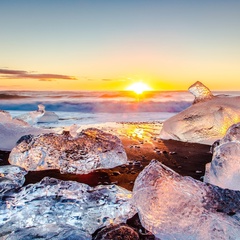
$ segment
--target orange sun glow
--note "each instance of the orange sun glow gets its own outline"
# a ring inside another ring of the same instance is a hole
[[[136,82],[132,84],[128,87],[127,88],[126,90],[133,91],[137,94],[141,94],[145,91],[149,91],[152,90],[151,87],[150,88],[147,84],[140,82]]]

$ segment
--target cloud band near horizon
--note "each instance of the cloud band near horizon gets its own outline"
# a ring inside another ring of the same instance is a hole
[[[64,80],[79,80],[75,77],[73,76],[54,74],[40,74],[32,73],[27,71],[21,70],[20,70],[1,69],[0,70],[0,79],[12,79],[10,78],[19,79],[28,78],[32,79],[36,79],[40,81],[51,81],[59,79]]]

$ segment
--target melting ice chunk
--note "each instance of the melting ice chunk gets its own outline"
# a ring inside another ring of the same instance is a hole
[[[208,144],[212,144],[216,140],[223,137],[227,130],[231,125],[240,122],[240,96],[233,97],[221,96],[213,96],[209,90],[209,89],[199,82],[197,82],[190,87],[189,91],[195,95],[195,100],[193,105],[181,112],[168,119],[163,123],[163,127],[160,133],[160,138],[165,139],[172,139],[181,141],[194,142],[204,143]]]
[[[7,166],[0,166],[0,194],[3,194],[3,192],[8,191],[8,190],[21,187],[24,183],[25,179],[24,177],[27,173],[27,171],[17,166],[9,165],[5,165]]]
[[[240,208],[240,191],[227,190],[195,180],[190,177],[183,177],[160,163],[153,160],[138,176],[135,182],[133,192],[133,201],[139,213],[141,222],[145,228],[161,239],[196,240],[210,239],[214,240],[223,239],[239,239],[240,233],[240,224],[239,220]]]
[[[18,119],[20,119],[30,124],[31,125],[33,125],[37,123],[49,123],[58,121],[59,118],[57,114],[53,112],[45,111],[45,106],[41,104],[38,105],[38,110],[27,113],[21,115],[16,117]]]
[[[204,178],[204,181],[218,186],[222,188],[226,188],[234,190],[240,190],[240,132],[240,123],[231,126],[224,137],[219,141],[219,145],[214,148],[213,153],[212,161],[206,165],[206,170]]]
[[[106,168],[110,168],[127,163],[127,156],[120,139],[113,135],[94,128],[89,128],[79,133],[77,137],[73,138],[67,131],[62,134],[53,134],[55,133],[44,134],[34,137],[30,135],[22,137],[18,142],[18,145],[10,152],[9,161],[11,164],[20,166],[30,171],[53,169],[60,169],[61,173],[66,173],[85,174],[97,169]]]
[[[37,123],[39,118],[43,116],[45,112],[45,107],[42,104],[38,105],[38,110],[36,111],[34,111],[20,115],[14,118],[22,120],[26,122],[31,125],[33,125]]]
[[[39,134],[47,131],[42,129],[33,127],[31,126],[27,123],[22,120],[16,119],[12,119],[11,115],[7,112],[3,111],[0,110],[0,149],[3,150],[10,150],[15,146],[18,139],[24,135],[29,134]]]
[[[40,182],[22,187],[17,193],[6,193],[0,204],[0,231],[2,235],[21,229],[54,223],[54,224],[71,226],[91,234],[98,229],[111,223],[118,224],[125,221],[133,216],[137,212],[131,202],[132,192],[115,185],[100,185],[93,188],[81,183],[70,181],[64,181],[46,177]]]
[[[92,239],[91,235],[88,234],[74,227],[66,225],[48,224],[38,226],[25,228],[17,230],[15,232],[8,234],[4,236],[4,240],[30,240],[35,239],[54,240],[90,240]]]

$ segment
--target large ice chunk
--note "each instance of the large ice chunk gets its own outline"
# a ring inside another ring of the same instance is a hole
[[[90,240],[92,239],[91,235],[74,227],[66,225],[48,224],[38,226],[25,228],[16,230],[16,231],[6,235],[1,238],[1,239],[8,240],[30,240],[34,239],[55,240]]]
[[[112,224],[118,224],[125,221],[136,213],[135,207],[131,204],[132,193],[126,189],[113,185],[99,185],[93,188],[85,184],[72,181],[66,181],[58,180],[53,178],[45,177],[41,182],[23,187],[15,193],[6,193],[0,203],[0,233],[3,235],[21,229],[47,224],[68,225],[84,231],[91,234],[99,228]]]
[[[20,119],[32,125],[39,123],[49,123],[58,121],[59,118],[57,114],[53,112],[50,112],[45,110],[45,106],[41,104],[38,105],[38,110],[23,114],[16,117],[16,119]]]
[[[3,194],[3,192],[8,191],[8,190],[21,187],[24,183],[25,179],[24,177],[27,173],[27,171],[17,166],[10,165],[6,165],[4,166],[0,166],[0,194]]]
[[[240,123],[231,126],[224,137],[219,141],[219,145],[214,147],[212,161],[206,165],[206,169],[204,179],[204,181],[218,186],[222,188],[226,188],[236,190],[240,190]]]
[[[135,182],[133,192],[133,201],[137,208],[142,225],[156,236],[165,240],[171,239],[186,240],[202,240],[209,239],[213,240],[224,239],[239,239],[240,233],[240,224],[239,220],[240,206],[240,192],[224,189],[195,180],[190,177],[183,177],[157,161],[153,160],[138,176]]]
[[[30,133],[34,135],[46,132],[50,132],[45,130],[38,128],[30,126],[30,125],[22,120],[17,119],[13,119],[9,113],[5,111],[0,111],[0,149],[3,150],[10,150],[15,146],[18,139],[24,135],[30,134]]]
[[[181,112],[168,119],[163,123],[163,127],[160,133],[160,138],[165,139],[172,139],[181,141],[194,142],[204,143],[208,144],[212,144],[216,140],[223,137],[227,130],[231,125],[240,122],[240,96],[231,97],[227,96],[213,96],[208,88],[199,82],[197,82],[189,88],[189,91],[195,95],[195,100],[193,105]]]
[[[67,132],[63,132],[63,134],[53,134],[55,133],[44,134],[34,137],[30,135],[22,137],[18,142],[18,145],[10,152],[9,161],[11,164],[20,166],[30,171],[53,169],[60,169],[61,173],[66,173],[85,174],[97,169],[106,168],[110,168],[127,163],[127,156],[120,139],[113,135],[94,128],[91,128],[84,130],[74,138]]]

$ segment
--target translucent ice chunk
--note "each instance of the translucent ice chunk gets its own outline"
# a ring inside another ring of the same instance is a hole
[[[44,134],[34,137],[30,135],[26,136],[19,140],[19,144],[12,150],[9,157],[9,161],[11,164],[20,166],[30,171],[53,169],[60,169],[61,173],[70,173],[83,174],[88,173],[96,169],[107,168],[112,168],[119,165],[125,164],[127,161],[127,156],[120,139],[113,135],[94,128],[89,128],[79,133],[77,137],[73,138],[67,131],[62,134],[56,134],[52,133],[48,134]]]
[[[234,190],[240,190],[240,132],[240,123],[231,126],[224,137],[219,141],[219,145],[214,147],[212,160],[211,163],[207,164],[204,179],[204,181],[218,186],[222,188],[226,188]]]
[[[45,111],[43,115],[40,117],[38,119],[37,123],[48,123],[57,122],[59,118],[59,117],[56,113],[47,111]]]
[[[223,96],[213,96],[207,88],[198,82],[188,89],[196,96],[195,103],[197,103],[193,105],[181,112],[168,119],[163,123],[163,127],[160,133],[160,138],[165,139],[172,139],[181,141],[192,142],[197,142],[201,143],[212,144],[216,140],[223,137],[227,130],[231,125],[240,122],[240,96],[231,97]]]
[[[38,110],[36,111],[34,111],[20,115],[15,118],[18,119],[19,119],[24,121],[30,124],[31,125],[33,125],[37,123],[39,119],[40,118],[44,115],[45,111],[45,109],[44,105],[40,104],[39,106],[38,104]]]
[[[74,227],[66,225],[48,224],[44,224],[46,225],[43,225],[32,227],[25,228],[16,230],[16,231],[10,234],[5,235],[3,238],[5,240],[30,240],[34,239],[55,240],[90,240],[92,239],[91,235],[88,234]]]
[[[239,239],[240,233],[240,224],[239,219],[240,207],[239,203],[240,199],[240,192],[224,189],[195,180],[190,177],[183,177],[178,174],[157,161],[152,161],[138,176],[135,182],[133,192],[133,199],[138,211],[142,225],[156,236],[165,240],[171,239],[186,240],[202,240],[209,239],[213,240],[224,239]]]
[[[27,171],[17,166],[9,165],[5,165],[7,166],[0,166],[0,194],[1,194],[6,191],[14,188],[18,188],[22,186],[24,183],[25,179],[24,177],[27,173]]]
[[[3,150],[11,150],[15,145],[18,139],[24,135],[29,134],[39,134],[45,132],[50,132],[39,128],[36,128],[31,126],[27,123],[22,120],[16,119],[12,119],[11,115],[7,112],[3,111],[0,110],[0,149]]]
[[[211,92],[206,86],[201,83],[201,82],[198,81],[195,83],[191,86],[190,86],[188,90],[195,96],[194,104],[195,103],[208,100],[213,98],[214,97]]]
[[[100,185],[93,188],[81,183],[70,181],[64,181],[51,178],[45,177],[41,182],[23,187],[17,192],[4,195],[4,199],[0,204],[0,233],[3,235],[10,232],[29,227],[34,227],[47,224],[68,225],[84,231],[91,234],[101,227],[111,224],[118,224],[125,221],[136,213],[135,207],[131,203],[131,192],[115,185]]]

